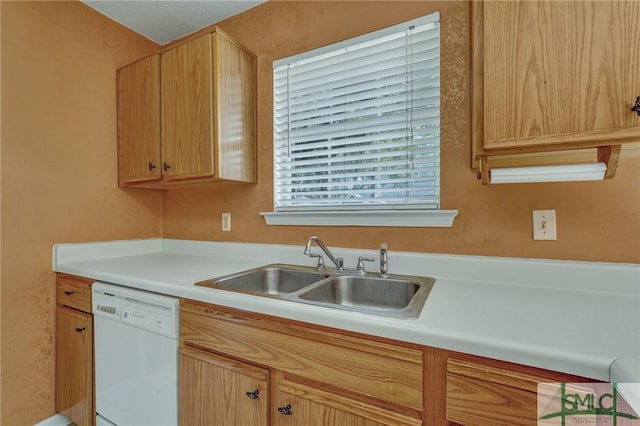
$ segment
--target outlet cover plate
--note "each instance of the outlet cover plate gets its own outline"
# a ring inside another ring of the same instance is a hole
[[[228,232],[231,231],[231,213],[222,213],[222,231]]]

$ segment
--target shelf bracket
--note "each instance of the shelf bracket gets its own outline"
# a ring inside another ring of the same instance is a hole
[[[597,162],[603,162],[607,165],[607,169],[605,174],[604,179],[609,179],[615,176],[617,169],[619,159],[621,150],[621,145],[617,144],[619,145],[601,146],[597,148]]]
[[[478,180],[480,180],[482,185],[490,184],[490,178],[489,161],[488,157],[484,155],[477,156],[479,168],[477,175]]]

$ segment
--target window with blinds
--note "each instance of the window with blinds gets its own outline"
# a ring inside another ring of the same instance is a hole
[[[274,170],[276,211],[403,209],[439,209],[440,67],[439,13],[428,16],[278,61],[274,63]]]

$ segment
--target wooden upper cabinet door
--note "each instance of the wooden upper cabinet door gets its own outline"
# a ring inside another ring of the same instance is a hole
[[[565,2],[547,1],[499,1],[473,2],[474,72],[474,97],[482,98],[482,102],[474,101],[475,112],[480,114],[479,122],[474,124],[475,131],[484,134],[482,147],[487,150],[562,144],[572,148],[594,141],[640,141],[640,117],[630,110],[640,92],[640,2],[634,0],[605,2],[574,0]]]
[[[215,70],[216,103],[217,107],[216,137],[219,149],[217,159],[220,178],[244,182],[256,182],[256,169],[255,165],[256,147],[256,131],[255,127],[256,119],[256,59],[254,55],[246,51],[218,31],[214,36]]]
[[[179,179],[212,176],[214,172],[213,110],[212,61],[212,34],[207,34],[163,53],[161,58],[162,88],[161,92],[162,114],[162,143],[163,173],[167,179]]]
[[[63,414],[79,426],[89,426],[94,424],[95,414],[93,403],[93,334],[92,319],[91,315],[82,313],[66,308],[58,306],[56,310],[56,411]]]
[[[269,374],[268,370],[257,367],[224,357],[182,346],[180,350],[180,426],[224,426],[237,425],[268,426],[268,405],[269,401],[268,382]]]
[[[118,123],[118,173],[120,185],[137,182],[157,180],[161,178],[160,119],[160,55],[155,55],[119,69],[117,73]]]

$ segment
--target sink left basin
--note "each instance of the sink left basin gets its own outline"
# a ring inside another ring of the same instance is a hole
[[[243,292],[252,293],[263,295],[276,295],[289,293],[293,293],[313,283],[320,281],[328,276],[326,273],[316,271],[316,269],[293,265],[273,264],[238,273],[203,281],[196,283],[197,286],[202,286],[221,289],[226,289]]]

